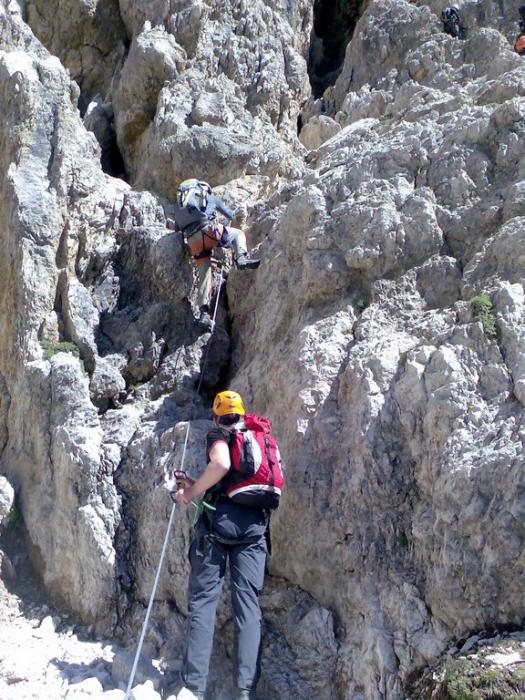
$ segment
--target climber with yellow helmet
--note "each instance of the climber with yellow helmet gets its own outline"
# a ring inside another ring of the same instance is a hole
[[[197,269],[199,280],[198,288],[199,322],[206,330],[211,330],[213,325],[209,313],[209,305],[212,284],[211,261],[212,250],[217,247],[232,248],[234,252],[236,267],[241,270],[256,269],[261,262],[248,256],[246,237],[242,230],[221,224],[216,221],[216,213],[218,212],[231,221],[235,215],[212,191],[208,183],[193,178],[184,181],[179,185],[173,216],[177,230],[183,233]]]
[[[177,700],[202,700],[205,691],[213,639],[216,609],[228,561],[231,578],[231,594],[234,619],[236,662],[235,672],[236,700],[249,700],[254,692],[260,673],[261,614],[258,598],[263,586],[270,510],[277,507],[283,481],[279,451],[268,419],[247,413],[241,396],[236,391],[224,391],[217,394],[213,403],[214,426],[207,434],[207,466],[203,474],[194,482],[183,472],[174,472],[179,486],[174,499],[180,504],[188,504],[203,496],[206,505],[196,524],[190,551],[191,569],[188,594],[189,604],[187,641],[182,671],[184,686],[177,695]]]

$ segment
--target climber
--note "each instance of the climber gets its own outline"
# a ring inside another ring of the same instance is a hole
[[[250,258],[248,254],[245,233],[239,229],[223,225],[215,221],[217,211],[231,221],[235,215],[217,196],[213,195],[211,187],[205,182],[194,179],[189,179],[182,182],[178,188],[176,204],[173,216],[177,229],[183,233],[198,271],[199,282],[198,287],[199,322],[206,330],[211,330],[213,324],[209,314],[209,305],[212,283],[211,258],[212,251],[214,247],[233,248],[236,266],[239,270],[255,269],[261,264],[259,260]]]
[[[520,55],[525,55],[525,31],[522,30],[516,39],[514,46],[514,51]]]
[[[519,25],[520,31],[521,33],[525,33],[525,4],[520,6],[519,11],[520,18]]]
[[[453,37],[461,39],[465,39],[467,30],[460,15],[459,8],[456,6],[448,6],[442,10],[441,15],[443,23],[443,31]]]
[[[514,46],[514,50],[521,55],[525,55],[525,5],[521,5],[519,9],[520,19],[519,23],[520,33],[516,39]]]
[[[184,686],[177,695],[177,700],[201,700],[204,696],[214,631],[215,614],[228,559],[231,579],[231,593],[234,621],[237,700],[249,700],[255,690],[260,671],[261,615],[258,599],[263,584],[267,551],[267,532],[269,524],[269,509],[277,507],[283,481],[278,447],[271,433],[271,424],[267,419],[246,413],[241,395],[233,391],[222,391],[214,398],[213,409],[215,426],[207,434],[207,466],[203,474],[194,482],[183,472],[175,472],[178,490],[172,494],[178,504],[189,504],[205,494],[190,550],[191,569],[188,593],[189,607],[186,649],[182,671]]]

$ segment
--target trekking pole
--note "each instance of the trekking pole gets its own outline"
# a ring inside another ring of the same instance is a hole
[[[124,700],[129,700],[130,694],[137,668],[154,601],[155,595],[164,561],[176,507],[176,503],[174,501],[172,507],[157,569],[144,621],[126,691]],[[210,340],[214,332],[220,294],[224,279],[221,268],[221,275],[219,283],[212,321],[212,327],[210,333]],[[208,341],[196,395],[199,396],[208,359],[210,342]],[[181,472],[183,470],[190,430],[191,418],[188,420],[181,460]]]

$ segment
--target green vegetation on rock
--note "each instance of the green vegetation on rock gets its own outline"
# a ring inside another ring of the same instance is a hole
[[[22,518],[22,516],[20,510],[15,506],[13,506],[7,515],[8,521],[14,523],[19,522]]]
[[[80,356],[78,347],[74,343],[67,341],[58,342],[58,341],[40,340],[40,344],[43,350],[43,357],[45,360],[49,360],[56,354],[60,352],[68,352],[80,358]]]
[[[359,296],[357,298],[355,302],[355,305],[360,312],[361,312],[370,305],[370,300],[367,295],[363,293]]]
[[[497,339],[497,327],[496,318],[493,311],[493,306],[491,298],[487,295],[481,295],[475,297],[470,300],[470,304],[475,318],[482,323],[485,335],[490,339]]]
[[[446,663],[443,685],[444,694],[440,696],[445,700],[507,700],[512,697],[525,697],[525,685],[522,678],[515,668],[499,667],[484,668],[477,660],[472,660],[468,659],[452,659]]]
[[[434,667],[426,669],[407,689],[406,700],[516,700],[525,698],[525,660],[522,650],[521,642],[509,639],[500,639],[494,643],[478,648],[476,653],[462,657],[445,657]],[[495,652],[514,655],[518,652],[523,660],[506,665],[495,663],[491,657]]]
[[[398,534],[397,541],[398,541],[398,545],[403,548],[407,548],[409,544],[408,538],[405,532],[401,530]]]

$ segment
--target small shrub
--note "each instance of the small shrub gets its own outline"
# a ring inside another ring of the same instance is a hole
[[[401,548],[407,548],[409,544],[408,538],[405,532],[401,530],[398,534],[397,538],[398,544]]]
[[[43,350],[43,356],[45,360],[49,360],[56,354],[60,352],[68,352],[80,358],[78,347],[74,343],[66,341],[59,342],[57,341],[41,340],[40,344]]]
[[[364,295],[360,295],[355,301],[355,305],[358,310],[362,312],[369,304],[370,303],[368,298]]]
[[[523,689],[523,682],[515,669],[498,667],[483,668],[483,659],[469,657],[462,659],[448,660],[445,665],[445,672],[443,694],[439,696],[447,700],[492,700],[501,699],[509,700],[514,697],[525,697],[520,693]]]
[[[474,316],[482,325],[486,336],[490,339],[497,339],[497,325],[496,318],[493,312],[493,307],[491,298],[487,295],[481,295],[471,299],[470,304]]]
[[[474,694],[469,676],[469,663],[463,660],[456,660],[449,663],[448,667],[445,674],[445,685],[448,695],[446,696],[452,700],[479,700],[479,696]]]
[[[20,510],[15,506],[13,506],[10,510],[7,516],[9,522],[14,523],[19,522],[22,518],[22,516]]]

